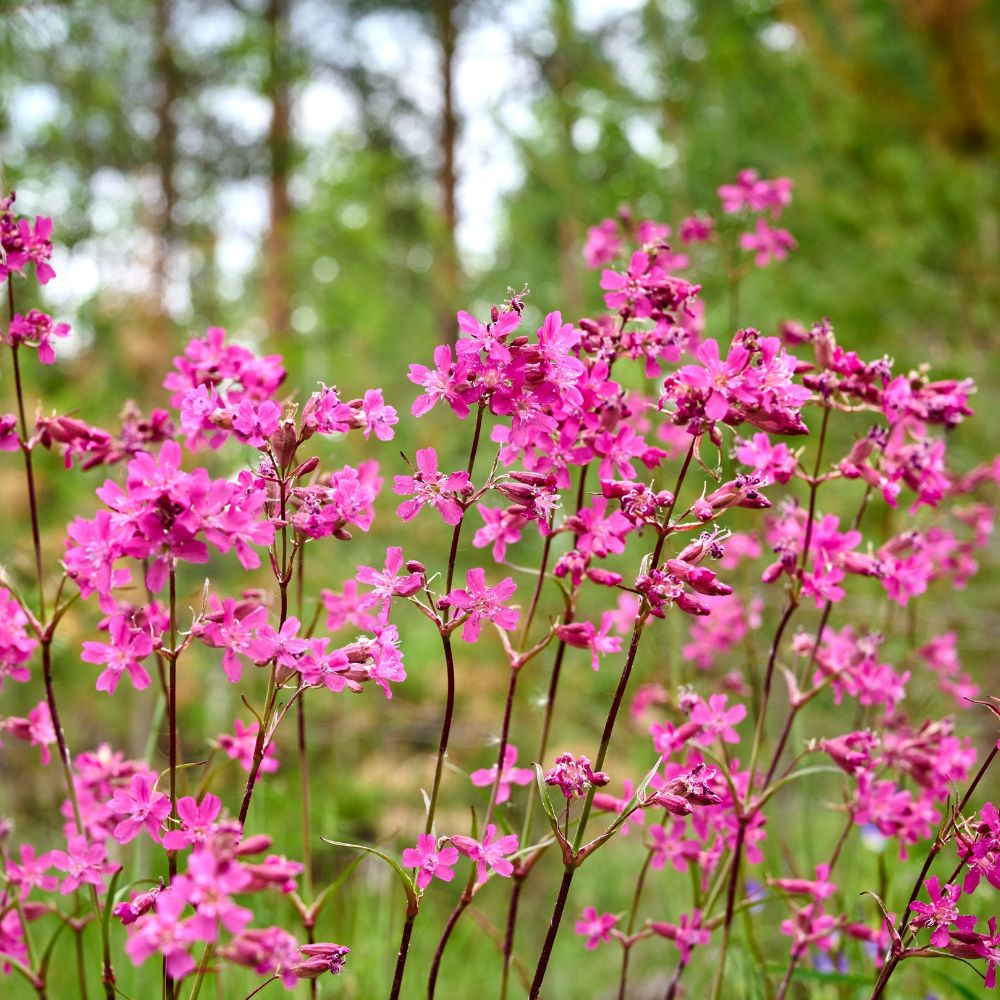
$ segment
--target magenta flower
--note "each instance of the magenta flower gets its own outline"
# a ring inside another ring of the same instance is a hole
[[[134,627],[123,614],[113,615],[108,626],[111,643],[107,644],[85,640],[81,657],[84,662],[107,665],[98,677],[95,689],[113,694],[123,674],[127,673],[136,690],[143,690],[150,684],[150,677],[140,661],[152,653],[154,646],[153,638],[145,630]]]
[[[622,243],[618,225],[614,219],[606,218],[599,225],[588,227],[586,242],[584,248],[584,258],[587,267],[593,270],[613,261],[621,251]]]
[[[909,907],[916,915],[912,921],[912,926],[916,928],[926,927],[932,929],[930,940],[932,946],[942,948],[947,945],[949,938],[949,927],[970,919],[959,916],[957,903],[963,891],[957,885],[949,884],[942,887],[937,876],[932,876],[923,882],[931,901],[927,903],[918,900],[910,903]]]
[[[609,913],[599,913],[592,905],[582,910],[581,919],[575,923],[574,928],[576,933],[587,938],[585,946],[588,950],[596,949],[599,944],[609,942],[611,938],[611,931],[619,921],[619,916]]]
[[[266,608],[260,605],[247,609],[246,605],[239,605],[232,597],[223,600],[221,612],[215,612],[207,617],[201,630],[201,638],[208,645],[224,649],[222,664],[229,683],[238,683],[242,674],[242,663],[240,656],[252,656],[251,650],[256,634],[256,630],[267,623],[268,613]]]
[[[392,597],[407,597],[419,590],[422,584],[421,574],[417,572],[409,573],[403,577],[399,575],[404,563],[401,547],[389,547],[386,551],[385,567],[383,572],[367,566],[358,566],[356,577],[358,582],[372,586],[373,590],[362,598],[359,607],[365,609],[380,605],[377,621],[384,626],[388,621]]]
[[[505,604],[516,592],[517,586],[509,576],[494,587],[488,587],[485,582],[485,571],[481,568],[472,568],[467,573],[466,588],[453,590],[439,602],[442,606],[455,608],[459,615],[468,615],[462,631],[463,641],[472,642],[477,641],[484,621],[491,621],[499,628],[510,631],[516,628],[520,617],[520,611]]]
[[[279,666],[296,670],[299,655],[308,650],[308,640],[297,637],[300,625],[299,620],[292,615],[283,623],[279,632],[267,623],[258,627],[255,639],[249,643],[248,652],[257,664],[266,664],[273,660]]]
[[[534,776],[533,770],[526,768],[518,768],[514,766],[518,756],[517,748],[512,744],[508,743],[504,749],[503,766],[501,770],[496,799],[496,804],[500,805],[508,801],[510,797],[512,784],[525,785],[530,784]],[[497,778],[497,764],[495,763],[489,768],[481,769],[471,772],[470,777],[473,785],[477,787],[492,787]]]
[[[432,835],[423,834],[418,837],[416,848],[406,848],[402,854],[403,864],[408,867],[418,869],[417,884],[420,890],[424,890],[435,877],[449,883],[454,877],[454,871],[451,866],[458,860],[458,851],[451,846],[438,849],[436,840]]]
[[[506,555],[507,546],[520,541],[522,534],[521,529],[528,519],[509,508],[491,508],[482,504],[477,504],[477,509],[484,521],[484,526],[478,529],[473,538],[473,545],[479,549],[492,544],[492,556],[497,563],[502,562]]]
[[[240,441],[257,449],[264,449],[269,438],[278,431],[281,415],[281,408],[271,400],[264,400],[257,404],[248,399],[243,399],[239,404],[232,420],[233,432]]]
[[[740,737],[733,727],[741,722],[747,715],[746,705],[739,704],[727,709],[728,696],[723,694],[715,694],[710,696],[707,703],[699,699],[690,714],[690,721],[702,727],[706,734],[711,737],[716,737],[727,743],[735,744],[740,742]]]
[[[225,733],[218,737],[218,745],[229,758],[239,761],[244,770],[251,772],[257,734],[259,727],[257,721],[246,726],[237,718],[234,722],[234,734]],[[278,770],[279,765],[276,756],[275,744],[273,740],[267,746],[257,776],[258,780],[262,773],[272,773]]]
[[[173,887],[159,893],[155,900],[155,908],[139,917],[125,945],[125,950],[134,964],[139,965],[152,955],[158,953],[164,956],[167,973],[175,980],[179,980],[195,970],[196,964],[189,950],[199,938],[190,919],[183,922],[180,918],[186,904],[184,896]]]
[[[69,325],[64,323],[54,323],[51,317],[37,309],[31,309],[26,316],[15,315],[11,320],[4,342],[14,347],[24,344],[37,348],[39,360],[42,364],[49,365],[55,363],[56,357],[51,341],[53,337],[67,337],[71,331]]]
[[[49,764],[52,758],[48,747],[57,741],[55,731],[47,702],[41,701],[32,709],[27,717],[16,717],[0,718],[0,732],[7,732],[17,738],[28,742],[33,746],[41,746],[41,762],[43,766]]]
[[[419,449],[416,454],[417,470],[413,476],[395,476],[393,489],[396,494],[402,496],[413,495],[413,499],[403,502],[397,509],[397,515],[408,522],[427,504],[433,504],[447,524],[454,525],[461,521],[464,511],[463,505],[458,501],[473,492],[467,472],[455,472],[445,476],[438,471],[438,458],[434,448]]]
[[[772,227],[762,219],[757,219],[754,232],[741,234],[740,243],[742,249],[755,253],[755,265],[759,268],[766,267],[771,260],[783,260],[787,258],[788,252],[798,245],[788,230]]]
[[[364,610],[363,602],[366,596],[360,593],[357,582],[353,577],[344,581],[343,589],[339,592],[327,589],[322,590],[320,597],[327,613],[326,628],[331,631],[338,631],[348,626],[363,630],[369,630],[375,622]]]
[[[511,361],[511,353],[503,342],[519,324],[521,319],[520,311],[513,309],[501,311],[494,306],[489,323],[482,323],[465,311],[458,311],[457,322],[461,332],[466,333],[466,338],[459,338],[456,345],[456,351],[459,357],[470,357],[476,360],[483,350],[487,351],[488,358],[497,362],[506,363]]]
[[[67,873],[59,887],[61,895],[67,895],[74,891],[82,884],[90,884],[102,889],[104,875],[114,871],[118,866],[107,864],[105,847],[99,843],[88,844],[86,837],[77,835],[69,838],[67,851],[56,850],[49,853],[52,866]]]
[[[563,795],[568,799],[585,795],[591,787],[602,787],[610,781],[609,777],[604,771],[593,771],[589,758],[585,756],[574,758],[572,754],[567,752],[557,756],[553,767],[545,773],[544,779],[546,784],[559,787]]]
[[[495,840],[496,824],[489,824],[481,841],[466,836],[454,836],[449,838],[460,853],[476,863],[477,869],[477,881],[481,883],[486,881],[491,870],[502,877],[510,877],[513,872],[513,865],[505,856],[516,852],[519,846],[517,835],[511,834]]]
[[[376,636],[367,650],[372,661],[368,668],[368,675],[383,691],[387,700],[392,698],[391,683],[401,682],[406,679],[402,653],[399,647],[399,638],[396,626],[390,625],[384,627],[376,626]]]
[[[53,866],[52,852],[36,855],[33,845],[25,843],[20,846],[21,863],[10,859],[7,864],[6,873],[11,884],[19,889],[21,899],[27,898],[33,887],[37,887],[45,891],[52,891],[58,886],[58,879],[54,876],[43,874]]]
[[[362,411],[364,426],[364,436],[367,440],[372,433],[381,441],[387,441],[392,439],[394,435],[392,428],[399,421],[395,408],[384,403],[381,389],[371,389],[366,391],[362,403]]]
[[[433,353],[435,369],[429,369],[425,366],[417,364],[410,364],[408,377],[410,381],[424,389],[424,393],[416,398],[412,406],[412,414],[418,417],[429,411],[439,400],[444,400],[460,418],[464,419],[469,413],[469,408],[463,396],[462,390],[466,389],[465,375],[467,365],[460,359],[453,364],[450,345],[438,345]]]
[[[140,773],[133,775],[129,789],[117,789],[107,806],[113,814],[126,817],[115,826],[113,835],[119,843],[124,844],[135,838],[144,827],[155,842],[159,842],[161,826],[171,809],[169,796],[155,790],[155,776],[151,773]]]
[[[164,835],[162,842],[167,850],[173,851],[205,843],[215,826],[215,822],[221,810],[221,801],[216,795],[206,794],[200,804],[191,796],[181,797],[177,803],[177,811],[181,824],[180,828],[171,830]]]
[[[171,890],[194,907],[196,912],[191,921],[192,931],[199,940],[214,941],[222,927],[231,934],[238,934],[252,918],[251,912],[233,902],[231,895],[246,891],[252,878],[237,861],[220,858],[208,849],[190,853],[186,872],[175,879]]]
[[[680,953],[680,959],[681,965],[686,965],[690,959],[690,954],[693,946],[706,944],[710,939],[710,932],[701,926],[701,911],[696,909],[690,914],[683,914],[678,924],[651,921],[649,926],[656,934],[674,942]]]
[[[595,671],[599,669],[599,656],[620,652],[622,641],[620,637],[608,635],[614,624],[615,614],[606,611],[602,616],[600,629],[591,622],[576,622],[556,627],[556,634],[569,645],[579,648],[590,649],[592,654],[592,667]]]

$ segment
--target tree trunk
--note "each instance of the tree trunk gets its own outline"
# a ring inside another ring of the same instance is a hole
[[[291,98],[286,49],[287,35],[288,0],[269,0],[266,15],[270,67],[268,89],[272,107],[272,115],[268,138],[270,165],[270,224],[263,246],[263,268],[264,317],[270,334],[277,337],[287,335],[290,325],[292,286],[291,235],[291,207],[288,190],[292,148],[291,135]]]

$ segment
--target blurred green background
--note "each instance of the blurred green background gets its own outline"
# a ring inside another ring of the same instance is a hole
[[[452,335],[454,311],[484,312],[508,287],[529,287],[527,323],[560,308],[570,319],[600,310],[596,276],[586,274],[580,256],[586,228],[630,203],[637,215],[674,223],[696,208],[715,208],[714,189],[746,166],[795,180],[794,202],[783,218],[800,248],[784,263],[752,274],[741,291],[740,321],[771,332],[781,320],[832,319],[841,342],[867,356],[889,353],[905,367],[929,361],[943,377],[973,375],[981,385],[981,418],[969,423],[952,442],[953,462],[962,469],[995,449],[995,422],[988,402],[1000,386],[1000,4],[985,0],[80,0],[71,4],[0,1],[0,173],[24,212],[53,215],[58,278],[43,293],[42,305],[74,325],[55,368],[31,371],[29,395],[46,407],[113,427],[123,398],[165,406],[164,371],[188,337],[221,325],[258,350],[285,354],[289,383],[304,398],[321,378],[348,398],[380,385],[403,417],[396,442],[374,449],[387,477],[402,469],[396,452],[434,443],[455,468],[464,461],[467,429],[438,411],[418,424],[406,419],[415,390],[404,378],[409,362],[427,362],[435,345]],[[440,656],[435,636],[406,608],[399,617],[410,678],[390,706],[370,692],[363,698],[311,702],[316,831],[343,839],[412,844],[421,825],[420,787],[429,783],[440,718]],[[382,996],[391,972],[402,908],[387,877],[373,862],[365,862],[327,911],[318,933],[353,947],[347,973],[323,985],[323,996]],[[96,618],[78,615],[61,636],[61,675],[69,741],[75,751],[105,739],[140,754],[152,700],[125,687],[112,700],[93,692],[93,669],[75,659]],[[455,765],[466,771],[491,763],[505,677],[490,646],[461,650]],[[308,618],[319,586],[335,586],[392,542],[431,565],[441,551],[442,532],[425,514],[404,534],[392,516],[391,495],[378,504],[377,539],[362,537],[309,555]],[[994,569],[986,585],[921,613],[922,641],[943,627],[959,627],[964,664],[989,690],[998,626]],[[229,729],[239,704],[210,654],[191,656],[182,691],[189,760],[205,752],[205,737]],[[103,472],[59,474],[59,458],[39,458],[46,548],[54,561],[71,516],[92,513]],[[299,857],[298,790],[291,733],[279,735],[282,768],[254,803],[253,829],[274,831],[280,849]],[[586,952],[568,932],[557,946],[549,997],[604,997],[617,980],[618,951]],[[637,845],[621,843],[577,880],[571,913],[592,902],[600,908],[622,910],[639,864]],[[443,970],[444,996],[465,997],[494,980],[484,928],[463,919]],[[56,846],[56,778],[43,787],[9,780],[6,762],[0,808],[44,847]],[[2,559],[10,573],[31,579],[22,484],[12,455],[0,477]],[[594,718],[615,683],[612,669],[592,679],[583,652],[573,658],[593,688],[586,700],[567,704],[554,747],[592,753]],[[406,995],[421,996],[429,955],[450,904],[449,889],[419,918]],[[670,623],[645,646],[642,678],[676,682],[686,675],[675,650],[687,623]],[[808,803],[791,799],[785,819],[815,864],[832,843],[839,823],[809,814]],[[633,958],[635,997],[660,996],[675,953],[666,943],[641,945]],[[912,879],[889,856],[863,854],[847,891],[852,912],[872,916],[849,892]],[[723,268],[710,254],[692,268],[703,285],[709,333],[727,337]],[[527,912],[520,938],[530,966],[556,884],[555,859],[535,878],[536,912]],[[523,681],[514,739],[529,760],[547,667]],[[686,877],[664,875],[649,894],[648,914],[671,916],[686,907]],[[959,996],[974,976],[919,973],[900,996]],[[825,998],[868,995],[849,979],[797,980],[798,995]],[[438,829],[466,824],[468,804],[481,802],[457,775]],[[620,753],[618,775],[641,773],[648,755],[641,728]],[[355,462],[372,451],[351,440],[318,448],[326,462]],[[733,956],[746,969],[738,996],[769,996],[748,952]],[[322,886],[348,859],[328,849],[316,851],[316,883]],[[232,560],[216,560],[211,571],[220,591],[246,583]],[[22,712],[41,695],[31,689],[4,689],[4,714]],[[483,920],[500,923],[506,894],[491,886],[481,897]],[[219,475],[249,459],[231,450],[209,460]],[[886,621],[899,657],[909,649],[900,617]],[[141,981],[123,959],[121,987],[135,997]],[[220,794],[236,799],[240,771],[223,773]],[[32,766],[34,750],[5,748],[6,761]],[[188,604],[198,604],[202,576],[187,575]],[[7,370],[0,375],[3,410],[12,406]],[[862,595],[842,618],[865,620]],[[279,900],[261,920],[291,917]],[[463,548],[463,567],[486,555]],[[511,558],[531,565],[530,543]],[[963,714],[963,732],[986,723]]]

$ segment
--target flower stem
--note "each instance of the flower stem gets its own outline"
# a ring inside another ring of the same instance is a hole
[[[594,766],[595,771],[601,770],[607,755],[615,725],[628,684],[646,622],[649,616],[649,606],[646,602],[638,612],[625,662],[606,720],[598,753]],[[530,998],[534,1000],[539,994],[555,938],[558,932],[575,867],[567,865],[532,983]],[[678,476],[674,491],[674,499],[667,512],[650,559],[650,567],[658,566],[666,538],[670,533],[670,520],[692,459],[698,437],[692,437],[692,441]],[[596,787],[590,786],[580,817],[573,846],[574,854],[581,847],[592,808]]]
[[[406,913],[394,974],[389,1000],[398,1000],[400,994],[413,925],[416,915],[416,911]]]
[[[626,930],[626,937],[631,938],[634,928],[645,880],[655,851],[648,850],[636,883]],[[625,1000],[626,996],[628,969],[631,952],[631,946],[625,946],[623,950],[618,996],[619,1000]]]

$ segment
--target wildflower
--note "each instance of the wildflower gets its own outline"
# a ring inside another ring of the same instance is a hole
[[[458,851],[475,862],[477,869],[477,882],[484,883],[491,871],[502,877],[510,877],[513,872],[513,864],[505,857],[518,850],[518,836],[511,834],[495,839],[496,825],[491,823],[487,826],[482,841],[477,841],[472,838],[461,836],[453,836],[448,838]]]
[[[438,848],[436,839],[430,834],[419,835],[416,847],[404,850],[402,856],[403,864],[408,867],[418,869],[417,882],[419,889],[424,890],[435,877],[449,883],[454,877],[454,871],[451,866],[457,861],[460,852],[453,846]]]
[[[409,521],[428,503],[434,506],[448,525],[456,525],[462,518],[465,510],[460,501],[473,491],[466,472],[455,472],[446,476],[438,472],[437,454],[433,448],[418,450],[416,454],[417,468],[413,476],[394,476],[394,492],[403,496],[415,494],[414,498],[399,505],[396,513],[405,521]]]
[[[170,797],[155,790],[155,776],[150,773],[140,773],[133,776],[129,788],[116,790],[108,806],[112,813],[126,817],[115,826],[113,835],[121,845],[133,840],[144,827],[155,842],[159,842],[161,825],[171,810]]]
[[[134,929],[125,943],[125,949],[134,965],[142,964],[151,954],[158,953],[164,956],[167,974],[176,982],[195,970],[196,964],[189,950],[199,938],[191,920],[182,921],[180,917],[185,908],[186,902],[182,894],[172,887],[157,895],[153,909],[138,918],[133,925]]]
[[[385,568],[383,572],[367,566],[359,566],[356,575],[357,582],[372,586],[373,590],[362,598],[359,607],[363,609],[379,606],[378,622],[383,625],[387,623],[392,598],[410,596],[422,587],[422,575],[413,571],[400,578],[399,573],[403,566],[402,548],[398,547],[391,547],[386,550]]]
[[[915,914],[911,925],[916,928],[928,927],[932,929],[930,944],[935,947],[945,947],[948,942],[948,928],[970,918],[959,917],[957,904],[962,891],[957,885],[948,884],[942,887],[937,876],[931,876],[923,882],[931,901],[927,903],[918,900],[910,903],[909,907]]]
[[[757,219],[753,233],[742,233],[740,240],[741,249],[755,253],[754,261],[758,268],[766,267],[771,260],[783,260],[787,258],[789,250],[794,249],[798,244],[787,230],[769,226],[763,219]]]
[[[384,403],[382,391],[377,389],[366,390],[363,398],[361,410],[362,414],[364,436],[367,440],[373,432],[379,441],[387,441],[392,439],[394,435],[392,428],[399,421],[395,408]]]
[[[733,727],[741,722],[747,715],[746,706],[741,704],[726,708],[728,697],[723,694],[710,695],[708,702],[699,699],[690,713],[690,721],[702,727],[709,736],[718,738],[724,742],[734,744],[739,743],[740,737]]]
[[[270,400],[264,400],[259,403],[255,403],[248,399],[242,399],[232,420],[232,428],[236,437],[242,442],[258,449],[264,449],[272,435],[277,433],[281,416],[281,408]]]
[[[599,630],[592,622],[578,622],[557,626],[555,630],[557,636],[569,645],[579,648],[590,649],[592,654],[592,667],[595,671],[599,669],[598,656],[620,652],[622,639],[608,634],[614,623],[614,617],[612,613],[605,612],[602,616]]]
[[[611,941],[611,931],[618,922],[619,916],[609,913],[599,913],[594,906],[584,908],[580,920],[576,922],[574,929],[576,933],[587,938],[585,946],[588,950],[594,950],[599,944]]]
[[[216,796],[209,793],[205,795],[200,803],[192,796],[184,796],[177,801],[177,813],[181,824],[179,828],[168,831],[164,836],[162,841],[166,850],[174,851],[205,843],[215,826],[215,822],[221,810],[221,800]]]
[[[114,871],[117,866],[108,864],[104,846],[99,843],[88,844],[86,837],[78,835],[69,838],[67,851],[57,850],[50,852],[52,866],[67,873],[59,887],[60,893],[65,896],[74,891],[82,884],[89,884],[102,889],[104,875]]]
[[[0,732],[7,732],[19,739],[25,740],[33,746],[41,746],[41,762],[43,766],[50,763],[51,755],[48,748],[56,742],[56,735],[47,701],[41,701],[31,710],[26,718],[16,717],[0,718]]]
[[[510,631],[516,628],[520,617],[520,611],[505,605],[517,590],[517,586],[509,576],[492,588],[485,584],[485,571],[481,568],[472,568],[467,573],[466,588],[453,590],[438,602],[443,607],[454,607],[460,615],[467,615],[462,633],[463,641],[472,642],[477,641],[484,621],[490,621],[499,628]]]
[[[218,737],[218,745],[229,758],[239,761],[244,770],[249,773],[252,769],[254,753],[259,726],[256,721],[247,726],[238,719],[234,721],[234,734],[225,733]],[[278,770],[275,745],[272,739],[267,745],[258,772],[257,779],[263,773],[272,773]]]
[[[500,805],[508,801],[510,797],[512,784],[523,785],[530,784],[534,777],[533,770],[526,768],[518,768],[514,766],[518,756],[517,748],[513,744],[507,743],[504,748],[503,762],[497,787],[496,804]],[[477,787],[492,787],[497,781],[497,765],[495,762],[490,768],[473,771],[470,776],[473,785]]]
[[[589,759],[585,756],[574,759],[571,753],[563,753],[556,757],[554,766],[543,776],[546,784],[558,786],[567,799],[584,796],[591,786],[602,787],[608,783],[609,777],[605,772],[592,770]]]

